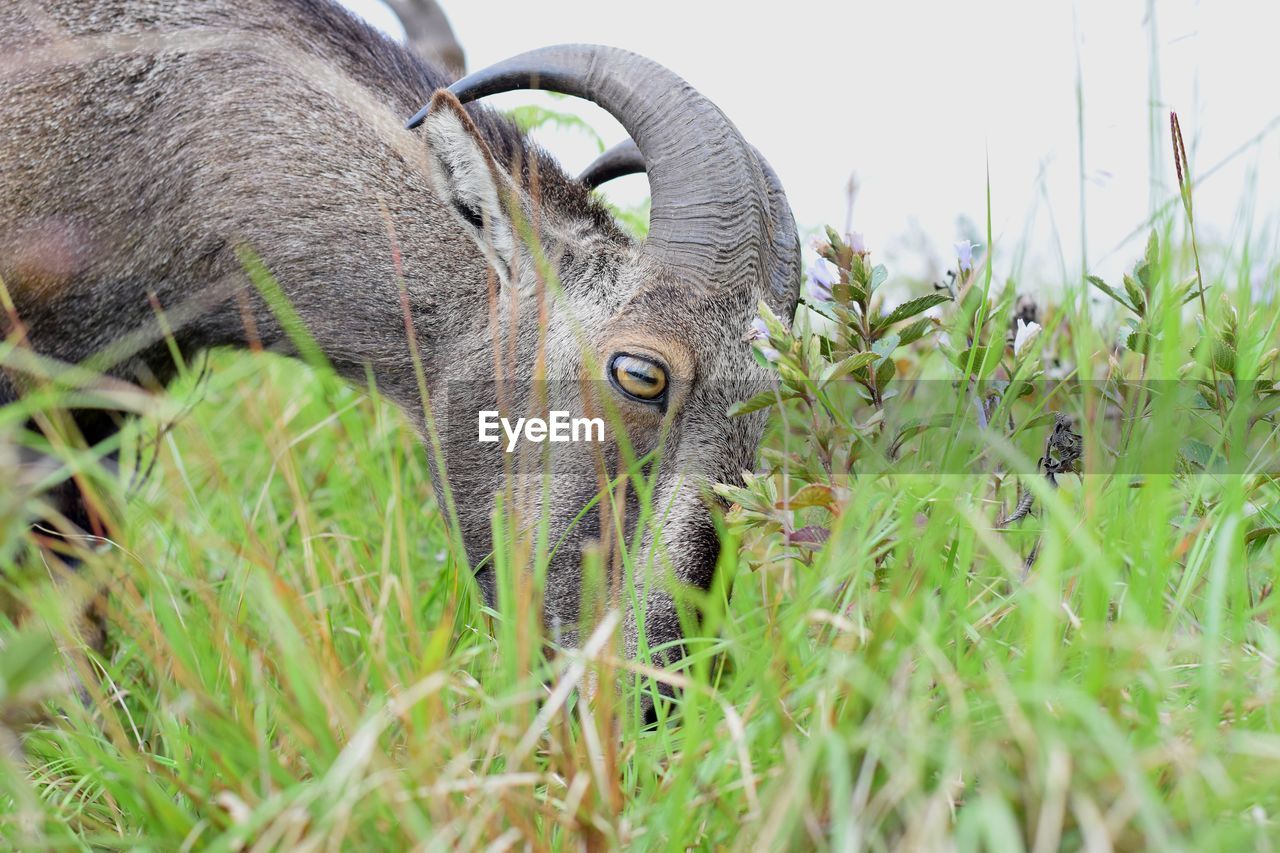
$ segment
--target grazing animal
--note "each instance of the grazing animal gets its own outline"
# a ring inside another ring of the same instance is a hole
[[[707,485],[735,481],[753,462],[765,414],[728,418],[728,407],[768,386],[744,336],[763,299],[781,317],[792,316],[799,288],[799,245],[789,207],[774,174],[717,107],[666,68],[622,49],[572,45],[535,50],[457,81],[324,0],[0,0],[0,276],[13,308],[0,314],[0,334],[47,359],[74,365],[91,358],[108,377],[164,382],[175,373],[173,352],[256,345],[296,355],[299,345],[268,294],[246,274],[246,250],[267,270],[319,349],[338,373],[359,384],[371,377],[426,438],[431,430],[418,383],[422,375],[445,441],[432,469],[443,506],[451,501],[479,585],[490,604],[503,608],[490,564],[495,497],[509,484],[515,511],[528,524],[545,517],[550,556],[542,608],[545,626],[567,646],[578,642],[583,550],[613,535],[637,552],[633,592],[614,585],[627,654],[667,644],[666,662],[680,656],[681,621],[672,584],[708,588],[719,550]],[[642,242],[627,236],[587,189],[498,114],[467,101],[518,88],[547,88],[592,100],[616,116],[632,136],[648,170],[652,199],[649,236]],[[611,413],[651,480],[655,524],[643,524],[634,489],[624,492],[616,519],[597,498],[628,463],[618,444],[525,445],[513,458],[500,443],[476,442],[477,412],[503,408],[519,413],[546,408]],[[0,404],[15,399],[33,380],[17,363],[0,366]],[[73,413],[88,441],[103,441],[119,424],[99,411]]]

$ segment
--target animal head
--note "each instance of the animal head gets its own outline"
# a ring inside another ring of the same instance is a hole
[[[631,554],[624,567],[606,553],[608,605],[626,614],[625,651],[678,643],[682,628],[672,589],[709,586],[719,549],[707,487],[751,467],[765,416],[728,417],[729,407],[767,385],[744,336],[762,301],[789,318],[799,289],[798,242],[788,205],[773,173],[719,109],[667,69],[624,50],[568,45],[526,53],[438,90],[405,130],[402,116],[446,78],[321,0],[190,0],[156,5],[61,1],[48,6],[73,35],[84,32],[86,64],[55,50],[0,91],[0,113],[13,131],[0,148],[0,174],[16,176],[18,191],[0,194],[0,223],[50,223],[95,250],[29,274],[28,254],[0,247],[0,265],[37,349],[52,358],[77,364],[122,339],[144,342],[111,370],[120,375],[171,376],[173,358],[152,306],[163,305],[180,349],[253,344],[293,351],[294,342],[265,296],[246,283],[238,244],[253,248],[324,355],[345,376],[361,382],[368,374],[424,429],[437,417],[444,443],[435,485],[457,517],[467,552],[490,604],[509,609],[494,579],[494,520],[499,498],[526,531],[545,563],[544,623],[564,644],[579,642],[584,555],[596,542]],[[649,177],[652,200],[648,237],[631,240],[586,190],[499,118],[469,101],[518,88],[546,88],[593,100],[627,127]],[[610,441],[506,446],[477,440],[483,411],[498,411],[510,419],[556,411],[608,421]],[[431,406],[421,407],[416,365],[406,353],[409,333],[416,335]],[[0,40],[25,28],[0,20]]]
[[[563,46],[530,52],[469,76],[436,95],[408,124],[420,128],[432,158],[436,188],[491,268],[491,305],[492,350],[457,352],[447,367],[447,476],[472,561],[486,563],[495,495],[505,487],[522,523],[540,531],[550,555],[545,582],[544,621],[568,645],[578,641],[583,551],[600,542],[629,543],[629,571],[605,554],[611,602],[632,616],[625,625],[625,651],[668,646],[662,660],[678,658],[681,623],[674,586],[709,587],[719,551],[708,485],[736,481],[753,463],[765,415],[729,418],[729,406],[767,387],[768,378],[744,336],[763,299],[780,318],[792,316],[799,286],[799,247],[794,222],[776,175],[719,109],[670,71],[646,59],[614,48]],[[598,207],[542,194],[534,169],[503,170],[461,102],[519,88],[545,88],[590,99],[616,116],[635,141],[593,173],[588,183],[643,167],[648,173],[652,199],[648,237],[639,244],[600,220]],[[511,418],[555,411],[602,416],[611,427],[609,443],[526,444],[504,460],[505,444],[477,441],[477,412],[501,408]],[[484,566],[478,577],[491,603],[498,599],[492,567]]]

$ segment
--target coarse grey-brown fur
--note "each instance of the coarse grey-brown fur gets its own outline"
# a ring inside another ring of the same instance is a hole
[[[0,272],[34,351],[69,364],[109,351],[108,373],[128,380],[168,379],[174,370],[154,309],[159,304],[183,351],[255,345],[292,353],[290,341],[245,273],[243,248],[260,257],[336,371],[361,385],[370,370],[380,390],[424,432],[423,408],[406,330],[406,303],[436,413],[445,423],[445,463],[469,560],[480,567],[491,549],[491,511],[506,476],[501,448],[465,440],[480,408],[496,408],[495,372],[530,379],[543,347],[554,408],[613,407],[639,453],[663,446],[653,494],[663,533],[637,529],[634,495],[624,526],[642,556],[636,577],[644,607],[627,622],[626,651],[636,653],[641,621],[651,647],[680,639],[680,620],[667,581],[708,587],[719,547],[705,495],[708,482],[736,480],[752,463],[764,416],[728,419],[727,407],[761,389],[764,376],[742,338],[761,298],[768,298],[763,281],[733,290],[693,288],[653,263],[576,181],[496,113],[437,94],[432,114],[418,131],[402,125],[449,77],[323,0],[0,0]],[[617,453],[563,444],[549,461],[527,456],[513,468],[516,502],[526,520],[547,513],[551,541],[559,543],[548,573],[543,620],[567,642],[576,641],[581,551],[606,534],[595,512],[573,521],[600,488],[599,463],[616,473]],[[665,410],[620,397],[603,378],[611,353],[643,353],[668,365],[672,382]],[[562,290],[548,294],[520,229],[530,222]],[[23,376],[0,369],[0,403],[16,397]],[[492,602],[495,586],[486,567],[479,581]],[[0,334],[16,333],[0,316]],[[549,321],[541,333],[540,299]]]

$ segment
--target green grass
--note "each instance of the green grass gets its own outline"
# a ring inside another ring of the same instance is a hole
[[[187,377],[169,392],[165,415],[146,418],[125,434],[126,469],[156,468],[129,490],[94,479],[124,507],[118,542],[89,559],[80,577],[49,584],[25,528],[36,500],[0,494],[0,603],[22,601],[31,614],[21,629],[0,621],[0,848],[211,849],[526,847],[935,849],[1272,849],[1280,840],[1280,633],[1275,624],[1280,492],[1273,453],[1275,418],[1238,392],[1245,380],[1275,381],[1276,305],[1254,305],[1246,283],[1259,248],[1218,247],[1204,268],[1204,297],[1178,305],[1200,268],[1181,220],[1158,220],[1163,250],[1134,287],[1062,282],[1035,350],[1017,357],[1003,343],[1015,295],[981,263],[917,341],[885,343],[909,327],[863,328],[859,311],[834,312],[850,331],[837,345],[780,331],[781,373],[796,393],[775,411],[757,480],[731,515],[716,589],[702,601],[706,620],[681,671],[667,674],[617,657],[615,618],[579,652],[543,656],[530,609],[499,615],[483,609],[455,552],[429,482],[426,452],[395,410],[325,372],[271,357],[215,355],[207,378]],[[837,360],[861,357],[884,385],[912,378],[977,395],[1056,357],[1084,387],[1073,397],[1050,382],[1006,405],[1016,429],[974,430],[969,396],[946,397],[947,426],[913,433],[900,457],[862,475],[840,473],[873,462],[906,396],[869,402],[846,384],[817,393],[813,376]],[[1082,415],[1085,476],[1060,478],[1060,488],[1009,471],[1039,452],[1046,429],[1035,415],[1062,408]],[[99,582],[110,587],[108,653],[88,666],[53,651],[77,645],[71,625]],[[684,687],[659,726],[645,729],[638,715],[637,673]],[[1200,385],[1203,398],[1173,409],[1143,408],[1138,377]],[[1121,431],[1093,422],[1104,392],[1117,394]],[[823,547],[793,546],[785,537],[804,525],[831,531]],[[1013,526],[996,524],[1030,488],[1036,512]],[[834,247],[846,281],[877,275]],[[75,668],[89,701],[78,700],[58,672]],[[573,688],[584,676],[601,687],[590,702]],[[808,485],[808,509],[778,509]],[[79,474],[95,479],[84,453],[68,455]],[[49,718],[33,728],[18,722],[36,706]],[[519,566],[526,555],[502,552],[498,565]],[[1125,319],[1128,348],[1112,349]],[[865,293],[873,314],[886,300]]]
[[[25,734],[24,754],[0,762],[0,844],[21,848],[235,848],[473,846],[481,842],[658,847],[860,847],[1063,848],[1264,849],[1280,837],[1280,740],[1275,599],[1277,490],[1270,471],[1109,475],[1105,458],[1055,492],[1024,479],[1046,509],[1015,530],[993,524],[1012,503],[1013,477],[920,474],[922,460],[947,452],[928,432],[899,471],[853,479],[836,516],[804,511],[832,531],[826,547],[794,557],[766,525],[737,524],[743,547],[727,551],[705,629],[680,680],[679,722],[643,729],[631,693],[601,690],[591,704],[569,689],[583,656],[544,660],[528,639],[529,615],[484,613],[451,553],[419,443],[393,410],[330,376],[273,357],[217,357],[207,380],[182,382],[172,396],[190,411],[161,433],[156,470],[128,501],[121,541],[88,567],[111,584],[111,646],[95,678],[83,673],[92,701],[54,696],[52,721]],[[1138,372],[1133,352],[1111,365],[1088,303],[1070,290],[1057,316],[1061,352],[1085,352],[1090,376]],[[1148,377],[1173,376],[1187,360],[1200,318],[1171,311],[1145,366]],[[1210,282],[1209,301],[1236,300],[1239,350],[1257,360],[1276,340],[1274,308],[1250,311],[1246,296]],[[22,638],[64,630],[77,601],[68,588],[21,587],[37,615]],[[606,641],[586,666],[607,686],[630,668]],[[1181,437],[1146,420],[1144,452],[1176,454]],[[904,357],[921,376],[946,364],[929,338]],[[775,427],[768,442],[777,459],[806,432]],[[1023,556],[1039,540],[1039,559],[1023,581]],[[152,418],[137,433],[152,436],[161,424]]]

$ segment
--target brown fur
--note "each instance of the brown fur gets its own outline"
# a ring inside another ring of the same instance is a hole
[[[624,527],[644,556],[637,576],[650,646],[680,638],[679,620],[667,580],[707,587],[719,548],[704,497],[707,482],[733,479],[752,462],[764,416],[727,419],[726,408],[760,388],[764,378],[742,337],[764,290],[761,282],[730,292],[684,286],[647,258],[580,186],[496,113],[441,97],[422,131],[405,131],[402,122],[448,80],[445,75],[324,0],[0,0],[0,160],[0,271],[38,353],[71,364],[110,351],[105,370],[122,378],[171,376],[172,366],[152,305],[160,303],[183,351],[259,343],[289,353],[289,339],[245,275],[236,248],[248,245],[264,262],[336,370],[359,383],[371,368],[380,390],[425,430],[403,315],[397,255],[432,397],[446,435],[446,465],[469,557],[478,566],[489,552],[492,499],[506,481],[502,450],[473,442],[476,410],[496,406],[495,373],[515,374],[514,411],[524,415],[537,364],[553,382],[553,408],[613,407],[640,452],[663,445],[654,494],[665,529],[660,543],[628,516]],[[549,513],[552,542],[562,542],[548,574],[544,621],[572,643],[578,618],[581,550],[606,534],[596,513],[572,522],[598,488],[599,465],[616,471],[616,454],[561,444],[550,461],[529,455],[515,470],[516,500],[525,520]],[[670,365],[672,388],[665,412],[619,397],[604,380],[604,364],[621,347],[643,347]],[[563,290],[546,298],[546,334],[538,321],[544,292],[527,247],[503,248],[522,220],[531,222]],[[20,375],[0,372],[0,402],[17,394]],[[638,649],[638,618],[626,629],[628,653]],[[473,208],[471,190],[500,201]],[[495,590],[486,568],[479,581],[492,602]],[[487,178],[471,168],[481,161],[495,165]],[[552,472],[544,499],[541,475],[548,464]]]

